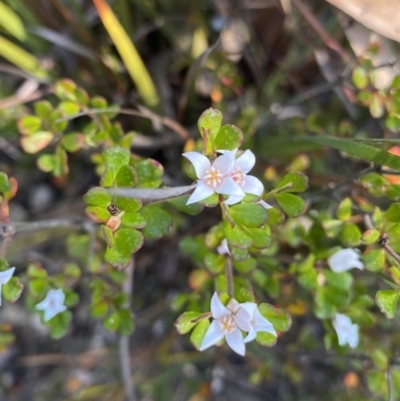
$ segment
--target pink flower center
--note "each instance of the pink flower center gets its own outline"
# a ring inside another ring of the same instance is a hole
[[[203,178],[207,185],[212,187],[215,188],[220,184],[221,184],[221,179],[224,175],[220,172],[221,171],[214,168],[216,167],[211,167],[208,171],[207,169]]]
[[[224,316],[218,321],[220,329],[226,333],[230,333],[235,330],[236,330],[236,323],[234,317],[231,315],[227,316]]]
[[[234,168],[229,174],[232,179],[233,179],[235,183],[242,187],[245,185],[245,175],[239,167]]]

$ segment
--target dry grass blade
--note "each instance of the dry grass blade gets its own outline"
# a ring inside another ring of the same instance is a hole
[[[134,45],[111,9],[103,0],[93,0],[100,17],[106,29],[117,49],[132,79],[135,84],[140,95],[146,105],[150,107],[156,107],[159,103],[159,98],[155,87],[151,77]]]

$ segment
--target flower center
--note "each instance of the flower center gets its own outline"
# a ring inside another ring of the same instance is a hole
[[[229,175],[233,179],[235,183],[242,187],[244,186],[245,182],[245,175],[239,167],[236,167],[235,169],[231,171]]]
[[[236,330],[236,323],[234,317],[231,315],[227,316],[223,316],[218,322],[219,322],[220,329],[227,333],[231,333],[232,331]]]
[[[221,177],[222,179],[223,175],[220,171],[220,170],[215,169],[215,167],[211,167],[208,171],[207,169],[205,173],[203,180],[204,179],[207,185],[210,186],[214,188],[218,186],[221,182]]]

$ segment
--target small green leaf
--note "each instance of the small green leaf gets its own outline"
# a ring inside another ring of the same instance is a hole
[[[281,193],[276,195],[276,199],[278,203],[286,214],[290,217],[296,217],[302,214],[305,208],[305,204],[304,200],[300,197],[296,195],[289,193]],[[272,209],[267,209],[270,210]]]
[[[141,200],[124,197],[118,197],[115,202],[115,204],[118,208],[118,209],[122,210],[126,212],[133,213],[138,211],[142,208],[142,204]]]
[[[242,260],[234,260],[233,263],[233,267],[239,272],[245,274],[255,269],[257,265],[257,260],[251,257],[246,258],[248,259]]]
[[[372,117],[377,118],[378,118],[382,117],[385,111],[383,101],[379,94],[373,94],[372,96],[372,100],[369,106],[370,114],[371,112]]]
[[[123,165],[119,170],[115,178],[115,184],[119,187],[131,188],[132,187],[136,185],[138,178],[137,180],[137,175],[135,170],[132,166],[128,165]]]
[[[64,272],[65,276],[70,278],[77,279],[81,277],[81,270],[79,266],[75,263],[68,263],[64,266],[63,270],[63,274]]]
[[[44,131],[38,131],[29,136],[25,136],[21,138],[21,145],[23,149],[26,153],[33,154],[38,152],[46,147],[52,140],[54,135],[50,132]]]
[[[129,164],[130,158],[130,153],[126,148],[118,147],[112,147],[105,150],[102,155],[104,161],[107,165],[107,170],[114,180],[115,180],[117,174],[121,167]]]
[[[91,316],[95,318],[98,318],[103,316],[107,313],[108,309],[108,302],[107,302],[104,300],[100,300],[91,305]]]
[[[375,249],[377,250],[372,250],[362,257],[361,259],[367,269],[373,272],[378,272],[382,270],[384,266],[385,260],[385,253],[383,249]]]
[[[247,259],[248,257],[249,259],[249,254],[247,249],[240,249],[236,247],[232,246],[229,246],[229,249],[231,253],[232,257],[235,261],[242,261]]]
[[[21,134],[26,135],[31,135],[37,132],[41,129],[42,125],[42,121],[39,117],[32,115],[27,115],[19,119],[18,124],[18,128]]]
[[[122,215],[121,219],[121,223],[125,226],[133,228],[142,228],[146,226],[147,225],[146,221],[143,216],[139,213],[138,213],[127,212]]]
[[[385,216],[386,220],[391,223],[399,223],[400,221],[400,203],[396,202],[394,204],[393,202],[387,210],[386,209]]]
[[[40,155],[37,161],[38,168],[42,171],[48,173],[54,170],[56,163],[55,156],[50,154],[44,154]]]
[[[261,303],[258,307],[259,312],[267,319],[268,319],[273,326],[274,326],[275,330],[280,332],[284,332],[288,331],[291,325],[291,319],[287,312],[282,309],[277,308],[271,305],[266,303]]]
[[[69,116],[71,116],[77,114],[80,110],[80,105],[72,101],[62,101],[64,102],[60,102],[59,107],[58,107],[61,112],[62,115],[66,117]]]
[[[271,208],[267,210],[268,218],[267,223],[272,226],[279,225],[283,222],[285,218],[282,212],[279,210],[275,208]]]
[[[107,316],[103,321],[103,327],[111,331],[115,331],[118,329],[120,322],[120,316],[118,312],[119,311],[114,311],[114,312]]]
[[[208,155],[212,153],[212,146],[214,139],[218,133],[221,127],[222,119],[222,114],[218,109],[209,108],[203,112],[198,121],[198,127],[200,134],[205,141],[206,139],[206,154]]]
[[[157,188],[161,185],[163,177],[164,170],[162,165],[158,161],[151,159],[136,160],[132,159],[131,164],[135,169],[137,174],[138,180],[137,188]]]
[[[2,286],[2,291],[4,299],[10,302],[14,302],[18,300],[22,292],[24,286],[23,285],[18,277],[12,277],[7,283]]]
[[[89,206],[85,208],[85,212],[88,217],[93,220],[99,223],[104,223],[108,221],[108,220],[111,216],[109,212],[106,208],[97,206]]]
[[[194,329],[190,337],[190,340],[196,349],[200,349],[202,343],[210,323],[208,319],[204,319],[199,322]]]
[[[237,224],[232,228],[225,220],[223,225],[225,236],[229,244],[237,248],[244,250],[252,246],[253,241],[249,234]]]
[[[111,201],[111,196],[106,189],[105,189],[101,187],[95,187],[91,189],[84,195],[83,199],[86,204],[92,206],[97,206],[105,208],[110,205]]]
[[[373,243],[377,242],[380,236],[380,232],[378,230],[374,229],[368,229],[363,233],[362,238],[363,243],[369,245]]]
[[[144,206],[141,212],[147,224],[143,231],[144,236],[149,239],[158,239],[165,235],[169,233],[171,229],[173,221],[171,216],[165,211],[159,207],[155,206]]]
[[[256,338],[256,342],[262,346],[269,347],[273,346],[275,345],[277,341],[277,337],[270,333],[266,332],[257,332]]]
[[[188,311],[190,312],[186,312],[179,316],[175,323],[178,333],[182,335],[187,333],[199,322],[197,321],[193,322],[193,320],[197,319],[202,314],[198,312]]]
[[[138,231],[134,229],[128,228],[118,230],[115,234],[115,246],[122,252],[127,254],[131,254],[135,252],[142,246],[143,242],[143,238],[142,234]]]
[[[63,79],[56,82],[55,87],[55,93],[57,97],[58,97],[62,100],[67,100],[76,101],[76,98],[75,91],[77,87],[75,83],[72,80],[68,79]]]
[[[322,226],[324,229],[328,238],[335,238],[341,231],[344,223],[340,220],[334,219],[327,219],[322,221]]]
[[[351,217],[352,213],[352,202],[350,198],[344,198],[340,203],[337,210],[336,214],[337,218],[343,221],[347,220]]]
[[[268,214],[266,209],[262,206],[256,203],[241,203],[241,204],[233,206],[229,209],[232,217],[236,222],[241,224],[246,227],[257,228],[263,226],[266,222],[268,218]]]
[[[58,314],[47,322],[48,327],[49,326],[50,330],[50,334],[52,338],[57,339],[62,337],[66,334],[70,321],[71,323],[72,317],[72,313],[69,311],[65,311],[63,312]]]
[[[41,100],[34,103],[34,107],[35,113],[39,118],[45,121],[50,119],[51,114],[53,110],[51,103],[45,100]]]
[[[282,179],[277,185],[276,189],[285,188],[283,192],[304,192],[308,187],[308,177],[303,174],[299,172],[291,172],[287,174],[282,178]]]
[[[250,235],[253,240],[252,248],[253,247],[257,249],[263,249],[267,248],[271,245],[272,241],[271,233],[270,231],[270,227],[267,225],[261,228],[246,228],[247,233]]]
[[[61,140],[61,144],[64,148],[67,151],[72,153],[77,151],[83,146],[84,142],[84,136],[80,133],[71,133],[64,135]]]
[[[8,179],[8,175],[3,172],[0,172],[0,193],[5,193],[11,190],[11,185]]]
[[[243,134],[241,130],[237,127],[233,125],[227,124],[222,126],[216,135],[213,142],[213,148],[215,151],[220,150],[231,150],[239,148],[241,146],[243,139]]]
[[[394,318],[399,298],[399,290],[379,290],[376,294],[376,302],[379,308],[384,315],[389,319]]]
[[[120,322],[119,320],[119,324],[118,331],[120,335],[125,336],[129,335],[133,332],[134,328],[134,326],[131,314],[128,308],[122,308],[118,311]]]
[[[365,68],[361,67],[362,66],[359,66],[355,67],[352,73],[352,80],[358,89],[363,89],[368,85],[369,81],[368,74]]]
[[[352,223],[345,223],[342,229],[340,237],[341,241],[345,244],[349,246],[353,246],[358,245],[361,241],[362,234],[358,226]]]
[[[255,299],[253,291],[251,289],[244,287],[240,287],[238,291],[235,292],[235,298],[238,302],[242,303],[249,302],[255,302]]]
[[[211,273],[215,274],[223,272],[226,262],[225,257],[222,255],[210,253],[209,253],[205,256],[204,261],[204,263],[206,267]]]

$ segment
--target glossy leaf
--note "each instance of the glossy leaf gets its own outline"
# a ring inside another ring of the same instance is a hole
[[[389,319],[394,318],[397,307],[398,300],[400,295],[398,290],[379,290],[376,294],[376,302],[379,308],[384,315]]]
[[[171,216],[165,211],[157,206],[145,206],[141,211],[141,213],[147,223],[145,228],[142,230],[144,235],[148,239],[158,239],[165,235],[169,233],[171,229],[173,221]]]
[[[197,319],[202,314],[198,312],[194,312],[190,311],[191,312],[186,312],[179,316],[175,323],[175,325],[179,334],[185,334],[189,332],[198,322],[198,321],[193,322],[193,320]]]
[[[229,211],[232,217],[236,222],[241,224],[246,227],[257,228],[263,226],[266,222],[268,218],[268,214],[266,209],[262,206],[256,203],[241,203],[230,208]]]
[[[243,139],[243,133],[239,128],[235,126],[230,124],[225,124],[227,125],[222,126],[215,137],[213,141],[213,148],[215,151],[220,150],[231,150],[239,148],[241,146]]]
[[[302,214],[305,208],[305,204],[304,200],[300,197],[296,195],[289,193],[281,193],[276,195],[276,199],[278,203],[286,214],[290,217],[296,217]]]

